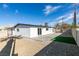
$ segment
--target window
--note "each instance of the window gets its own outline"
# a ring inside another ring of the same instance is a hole
[[[46,31],[48,31],[48,28],[46,28]]]
[[[19,32],[19,29],[17,29],[17,32]]]

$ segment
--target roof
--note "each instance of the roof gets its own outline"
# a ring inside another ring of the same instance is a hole
[[[43,27],[44,28],[45,27],[52,28],[52,27],[41,25],[36,25],[28,24],[24,24],[18,23],[20,24],[16,24],[14,27],[14,28],[18,27],[16,28],[24,28],[35,27]]]

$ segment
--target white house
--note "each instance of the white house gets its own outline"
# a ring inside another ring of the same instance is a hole
[[[33,37],[37,37],[41,35],[52,34],[53,32],[53,28],[46,25],[37,25],[25,24],[18,24],[14,26],[11,31],[7,32],[9,33],[9,35],[15,36],[19,36],[19,35],[23,37],[27,37],[32,38]]]

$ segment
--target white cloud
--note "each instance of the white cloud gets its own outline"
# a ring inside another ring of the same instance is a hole
[[[59,23],[63,22],[62,21],[62,17],[64,22],[69,20],[70,19],[74,18],[73,17],[73,13],[71,13],[61,16],[61,19],[59,19]]]
[[[51,5],[47,5],[44,10],[43,10],[45,15],[47,16],[48,15],[54,11],[60,8],[61,6],[52,7]]]
[[[53,26],[57,23],[61,22],[61,19],[67,16],[68,15],[63,15],[55,19],[55,21],[51,21],[49,24],[52,26]]]
[[[67,21],[73,21],[74,13],[72,13],[74,12],[70,13],[60,17],[62,19],[61,17],[64,17],[63,21],[66,22]],[[77,21],[79,18],[79,14],[78,12],[76,18],[77,16]],[[62,20],[57,21],[60,23],[61,21],[62,23]]]
[[[15,13],[15,14],[19,13],[19,12],[16,8]]]
[[[3,8],[8,8],[8,5],[7,4],[3,4]]]
[[[52,26],[53,26],[58,23],[61,23],[62,22],[62,18],[63,18],[63,22],[70,22],[71,21],[72,22],[74,17],[74,13],[72,12],[65,14],[55,19],[55,21],[52,21],[48,24]],[[76,21],[77,19],[77,25],[79,22],[79,12],[77,12]]]
[[[55,19],[57,21],[51,22],[49,23],[52,24],[61,23],[63,18],[63,22],[69,21],[73,20],[73,12],[69,12],[71,13],[68,13],[59,17]],[[78,13],[77,16],[79,15]]]

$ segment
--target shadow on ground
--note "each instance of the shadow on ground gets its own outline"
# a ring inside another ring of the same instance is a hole
[[[79,47],[77,46],[75,41],[73,37],[70,29],[66,31],[57,37],[53,39],[55,40],[52,42],[40,51],[34,55],[37,56],[79,56]]]
[[[43,49],[34,55],[37,56],[79,56],[79,47],[76,45],[64,43],[58,42],[55,42],[55,41],[51,43]]]
[[[5,47],[4,47],[0,53],[0,56],[10,56],[11,46],[12,48],[13,39],[10,38],[10,39],[7,43]]]
[[[10,56],[12,45],[13,41],[14,42],[13,51],[12,52],[12,56],[15,56],[19,54],[14,54],[15,44],[15,40],[12,39],[14,38],[8,38],[5,40],[9,40],[6,45],[2,50],[0,53],[0,56]]]
[[[1,38],[0,42],[3,42],[8,40],[8,38]]]
[[[15,54],[15,48],[16,38],[14,41],[13,51],[12,52],[12,56],[18,56],[18,53]]]

